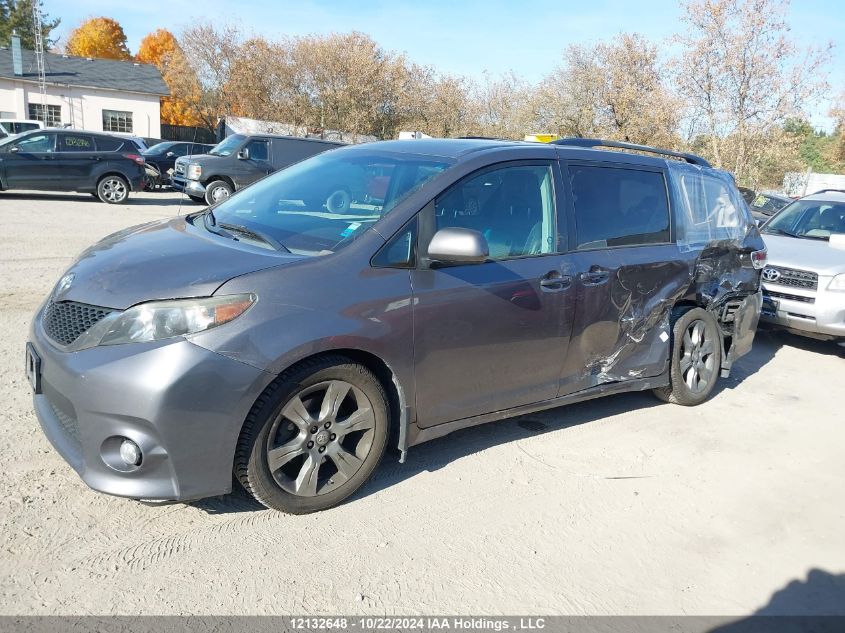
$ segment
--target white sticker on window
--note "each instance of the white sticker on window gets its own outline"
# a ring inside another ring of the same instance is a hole
[[[667,342],[669,340],[669,336],[664,330],[659,336],[659,337],[663,343]]]

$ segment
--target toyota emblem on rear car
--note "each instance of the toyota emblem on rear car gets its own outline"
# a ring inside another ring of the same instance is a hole
[[[61,278],[56,287],[54,294],[55,297],[65,292],[69,289],[73,282],[75,278],[75,273],[69,273]]]
[[[762,276],[765,281],[774,282],[778,280],[782,276],[779,270],[772,268],[765,268],[762,274]]]

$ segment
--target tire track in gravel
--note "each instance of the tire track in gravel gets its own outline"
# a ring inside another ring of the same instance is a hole
[[[396,511],[395,504],[375,502],[355,516],[348,516],[349,503],[335,509],[307,517],[288,515],[269,510],[251,512],[248,516],[237,517],[200,529],[149,539],[100,552],[75,560],[71,566],[85,569],[98,578],[108,578],[126,569],[137,572],[159,565],[193,551],[207,549],[217,549],[237,535],[240,540],[248,540],[266,545],[289,545],[291,532],[305,530],[313,534],[312,545],[324,554],[333,554],[345,551],[346,545],[342,539],[327,537],[326,542],[321,544],[319,534],[336,528],[353,534],[362,532],[362,524],[383,526],[398,519],[410,524],[418,524],[449,515],[449,521],[460,521],[460,516],[492,503],[493,492],[481,493],[467,485],[464,494],[450,499],[448,504],[438,504],[432,507],[403,505],[401,512]],[[329,523],[321,519],[327,513],[332,515]],[[360,500],[351,503],[364,503]]]

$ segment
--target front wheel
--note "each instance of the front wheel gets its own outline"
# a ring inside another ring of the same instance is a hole
[[[125,202],[128,197],[129,190],[129,186],[126,180],[120,176],[114,175],[109,175],[100,180],[97,187],[97,196],[100,201],[110,204],[119,204]]]
[[[206,187],[205,196],[205,202],[209,205],[213,204],[227,198],[232,195],[233,189],[227,182],[218,180],[212,182]]]
[[[720,375],[722,349],[720,328],[712,314],[701,308],[695,308],[686,312],[676,320],[673,329],[671,352],[670,385],[653,391],[663,401],[686,406],[693,406],[704,402],[711,394]]]
[[[339,503],[363,485],[375,470],[385,450],[388,435],[389,419],[387,396],[379,380],[365,367],[343,357],[327,357],[305,363],[283,375],[262,394],[247,418],[238,443],[235,460],[235,474],[243,486],[259,502],[269,508],[295,514],[301,514],[327,509]]]

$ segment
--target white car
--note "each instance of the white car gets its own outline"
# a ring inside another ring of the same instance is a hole
[[[825,190],[792,202],[764,224],[761,231],[768,250],[768,262],[762,273],[763,301],[761,320],[801,335],[824,340],[845,340],[845,190]]]
[[[0,138],[5,138],[5,137],[36,129],[42,129],[45,127],[43,122],[35,120],[11,119],[0,119]]]

